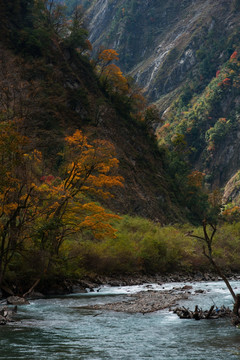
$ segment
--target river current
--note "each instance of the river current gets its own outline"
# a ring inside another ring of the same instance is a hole
[[[91,304],[111,302],[124,299],[127,294],[149,289],[148,285],[140,286],[118,287],[103,287],[87,294],[77,294],[32,301],[30,305],[18,307],[18,321],[4,326],[0,326],[0,359],[58,360],[103,360],[135,360],[148,359],[161,360],[165,359],[184,360],[227,360],[240,359],[240,331],[232,326],[229,319],[207,320],[196,321],[192,320],[181,320],[174,313],[164,310],[147,314],[131,314],[108,311],[90,310],[83,307]],[[232,306],[232,299],[223,282],[204,282],[189,284],[193,286],[192,293],[198,289],[204,289],[206,293],[195,295],[191,294],[188,300],[184,300],[179,304],[193,309],[196,304],[205,309],[214,304],[219,305]],[[159,291],[185,285],[181,283],[163,284],[163,286],[152,284],[151,288]],[[240,292],[240,282],[234,281],[232,284],[236,292]]]

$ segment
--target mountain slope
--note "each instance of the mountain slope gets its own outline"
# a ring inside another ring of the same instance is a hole
[[[199,65],[199,55],[197,51],[207,44],[209,36],[214,34],[212,45],[216,42],[220,46],[223,39],[227,39],[238,28],[239,15],[237,2],[230,0],[211,1],[207,0],[186,0],[179,2],[173,0],[163,1],[147,1],[102,0],[94,1],[88,13],[90,20],[90,39],[96,47],[100,45],[117,50],[120,54],[120,63],[124,71],[129,72],[134,76],[142,87],[146,89],[151,101],[157,101],[162,96],[178,88],[185,80],[187,75]],[[224,61],[225,54],[222,54],[215,66]],[[222,43],[222,49],[217,49],[216,60],[222,50],[225,50]],[[218,37],[224,27],[224,36]]]
[[[164,156],[159,151],[142,124],[134,122],[129,113],[121,114],[99,86],[98,79],[94,73],[88,58],[59,43],[54,39],[43,50],[40,37],[47,34],[38,32],[38,37],[34,38],[31,24],[19,24],[20,32],[23,37],[14,40],[18,42],[18,54],[14,54],[12,50],[6,49],[13,46],[11,39],[11,31],[15,32],[15,27],[10,28],[8,45],[1,44],[1,70],[0,85],[3,90],[6,85],[6,77],[10,98],[1,98],[1,112],[6,104],[16,116],[22,115],[24,125],[22,130],[26,136],[30,138],[32,147],[41,150],[45,159],[46,167],[57,169],[61,160],[59,155],[63,148],[63,141],[65,136],[73,133],[76,128],[80,128],[92,139],[97,138],[109,140],[114,144],[120,164],[120,173],[125,179],[125,187],[116,191],[114,199],[104,202],[108,207],[117,212],[149,217],[163,223],[180,220],[184,215],[174,195],[170,177],[163,168]],[[21,9],[25,7],[27,3],[21,1]],[[7,24],[11,24],[10,18]],[[11,12],[7,11],[8,17]]]
[[[116,49],[120,54],[120,63],[123,69],[133,75],[137,81],[145,90],[150,100],[157,103],[165,121],[165,129],[158,129],[159,141],[172,147],[171,142],[177,134],[182,134],[187,142],[190,152],[189,159],[193,167],[205,172],[210,185],[223,186],[234,174],[240,167],[238,134],[240,130],[238,121],[239,93],[233,79],[239,76],[238,68],[234,69],[235,75],[228,74],[230,56],[240,48],[239,36],[240,2],[236,0],[222,0],[146,1],[102,0],[93,2],[87,14],[90,19],[90,38],[96,48],[100,45]],[[218,87],[219,82],[224,80],[224,69],[228,69],[225,78],[231,77],[231,85]],[[214,100],[211,104],[207,99],[209,91],[214,93]],[[216,75],[220,70],[223,78],[218,81]],[[207,110],[198,104],[202,101],[207,104]],[[226,126],[221,123],[221,119],[226,119]],[[214,145],[212,140],[215,135]]]

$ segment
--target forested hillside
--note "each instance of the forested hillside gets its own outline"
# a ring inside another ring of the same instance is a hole
[[[161,224],[182,221],[189,215],[194,221],[199,221],[206,198],[195,186],[188,182],[189,167],[184,165],[179,175],[189,196],[187,204],[181,186],[174,181],[175,172],[171,167],[167,152],[158,148],[155,138],[143,117],[153,113],[150,108],[145,115],[144,99],[135,87],[129,83],[120,70],[112,61],[118,55],[110,50],[103,51],[96,63],[90,61],[91,45],[87,38],[87,33],[82,24],[82,11],[77,7],[70,22],[64,4],[52,2],[19,0],[1,3],[0,14],[1,20],[0,69],[1,96],[0,101],[0,144],[1,162],[0,191],[0,284],[16,282],[20,292],[27,288],[34,279],[38,282],[44,278],[79,274],[89,255],[87,249],[82,248],[82,241],[95,244],[98,239],[114,239],[119,215],[126,214],[151,218]],[[65,261],[73,256],[76,262]],[[199,207],[195,203],[199,195]],[[176,156],[176,163],[182,163]]]
[[[88,38],[82,7],[67,7],[61,2],[39,0],[35,1],[17,1],[1,2],[0,83],[0,157],[0,286],[5,289],[14,286],[21,295],[33,284],[48,288],[48,284],[78,278],[86,274],[110,274],[149,273],[193,270],[197,267],[205,269],[208,265],[201,258],[200,246],[185,236],[193,225],[199,225],[204,220],[216,223],[221,201],[219,191],[211,193],[204,185],[205,174],[192,167],[201,157],[205,145],[199,142],[199,148],[189,150],[189,145],[195,138],[185,136],[185,128],[197,126],[194,101],[198,101],[198,96],[179,97],[171,106],[165,124],[156,106],[148,103],[138,85],[120,69],[122,55],[113,49],[94,49]],[[237,48],[211,82],[212,89],[199,106],[205,106],[203,120],[210,120],[215,97],[222,99],[226,93],[237,92],[239,62]],[[219,236],[218,252],[225,267],[239,269],[238,255],[228,259],[235,236],[229,240],[223,253],[221,249],[227,230],[223,229]],[[236,117],[230,121],[223,114],[218,124],[225,132],[238,122]],[[217,145],[213,130],[209,132],[208,146]],[[231,220],[239,215],[237,209],[237,214],[227,211],[226,218]],[[186,120],[180,122],[179,115],[185,106]],[[202,96],[207,92],[204,85]],[[169,224],[179,224],[174,227]]]
[[[70,134],[76,129],[82,129],[93,138],[107,139],[113,143],[117,152],[117,156],[121,163],[120,172],[125,179],[124,188],[120,189],[116,198],[109,204],[122,212],[126,211],[154,217],[164,219],[167,213],[174,217],[175,211],[168,194],[168,180],[162,166],[162,157],[142,124],[134,121],[130,114],[130,108],[121,108],[112,102],[100,87],[98,79],[91,66],[87,55],[80,55],[74,51],[72,44],[66,40],[65,44],[60,42],[56,33],[51,33],[51,19],[48,24],[44,24],[44,19],[39,19],[39,14],[34,14],[28,2],[29,12],[28,17],[26,12],[27,7],[24,2],[20,2],[18,7],[14,1],[12,11],[9,3],[5,10],[8,15],[18,11],[29,19],[27,25],[25,17],[19,17],[19,21],[10,25],[11,32],[6,29],[4,39],[8,38],[7,46],[2,51],[2,88],[6,83],[3,72],[7,74],[7,82],[9,94],[2,98],[2,104],[18,115],[20,111],[24,112],[23,117],[25,135],[29,136],[33,146],[42,151],[44,158],[47,154],[47,164],[55,169],[60,161],[58,153],[62,151],[64,137]],[[85,43],[86,37],[84,30],[79,33],[82,50],[87,50]],[[12,24],[12,16],[4,16],[8,24]],[[11,109],[14,95],[16,99],[15,109]],[[16,94],[10,91],[10,87],[14,87]],[[64,32],[64,28],[57,31]],[[19,111],[18,107],[25,107]],[[20,99],[20,95],[26,98]]]
[[[157,131],[159,142],[174,149],[174,141],[181,138],[185,142],[189,152],[188,158],[194,168],[204,172],[207,176],[206,181],[211,186],[224,186],[240,167],[238,133],[239,135],[239,92],[238,88],[239,70],[238,62],[239,50],[239,32],[240,4],[238,0],[210,1],[201,0],[171,1],[108,1],[103,0],[92,3],[87,15],[90,20],[90,38],[96,48],[101,45],[114,48],[121,54],[120,63],[123,69],[136,79],[137,83],[142,87],[151,102],[156,103],[165,121],[164,125],[160,124]]]

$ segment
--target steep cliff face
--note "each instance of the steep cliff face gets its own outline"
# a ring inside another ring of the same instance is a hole
[[[186,76],[198,66],[199,62],[197,51],[207,42],[209,35],[215,34],[214,42],[222,41],[222,35],[219,39],[219,30],[224,29],[225,40],[237,26],[239,18],[236,1],[230,0],[192,0],[176,1],[172,0],[162,1],[112,0],[101,0],[94,2],[88,13],[90,20],[90,39],[96,48],[100,45],[118,50],[121,56],[120,63],[124,71],[130,72],[137,80],[140,85],[144,88],[152,101],[157,101],[164,95],[176,90],[185,82]],[[216,68],[224,59],[220,58],[216,64]],[[219,48],[218,54],[214,54],[219,56],[221,52]]]
[[[155,0],[150,1],[124,0],[100,0],[94,2],[87,13],[90,20],[90,38],[96,48],[100,45],[117,50],[120,54],[120,64],[124,71],[130,73],[145,90],[150,100],[157,103],[165,120],[166,130],[159,129],[159,142],[171,143],[178,134],[182,134],[185,138],[191,153],[189,157],[193,167],[205,172],[208,176],[209,184],[223,186],[240,167],[239,146],[239,94],[237,82],[239,75],[238,65],[234,68],[229,67],[229,60],[234,51],[238,51],[240,43],[239,38],[240,0],[186,0],[182,1],[168,0],[161,1]],[[225,79],[230,77],[230,83],[219,84]],[[221,71],[222,78],[218,80],[215,74]]]

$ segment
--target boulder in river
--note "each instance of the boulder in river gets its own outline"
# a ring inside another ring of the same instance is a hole
[[[13,305],[25,305],[29,304],[29,301],[22,297],[15,296],[11,296],[7,298],[7,303]]]
[[[16,305],[13,309],[9,309],[7,306],[3,306],[5,307],[0,308],[0,325],[5,325],[9,322],[14,322],[13,317],[17,311],[17,307]]]

